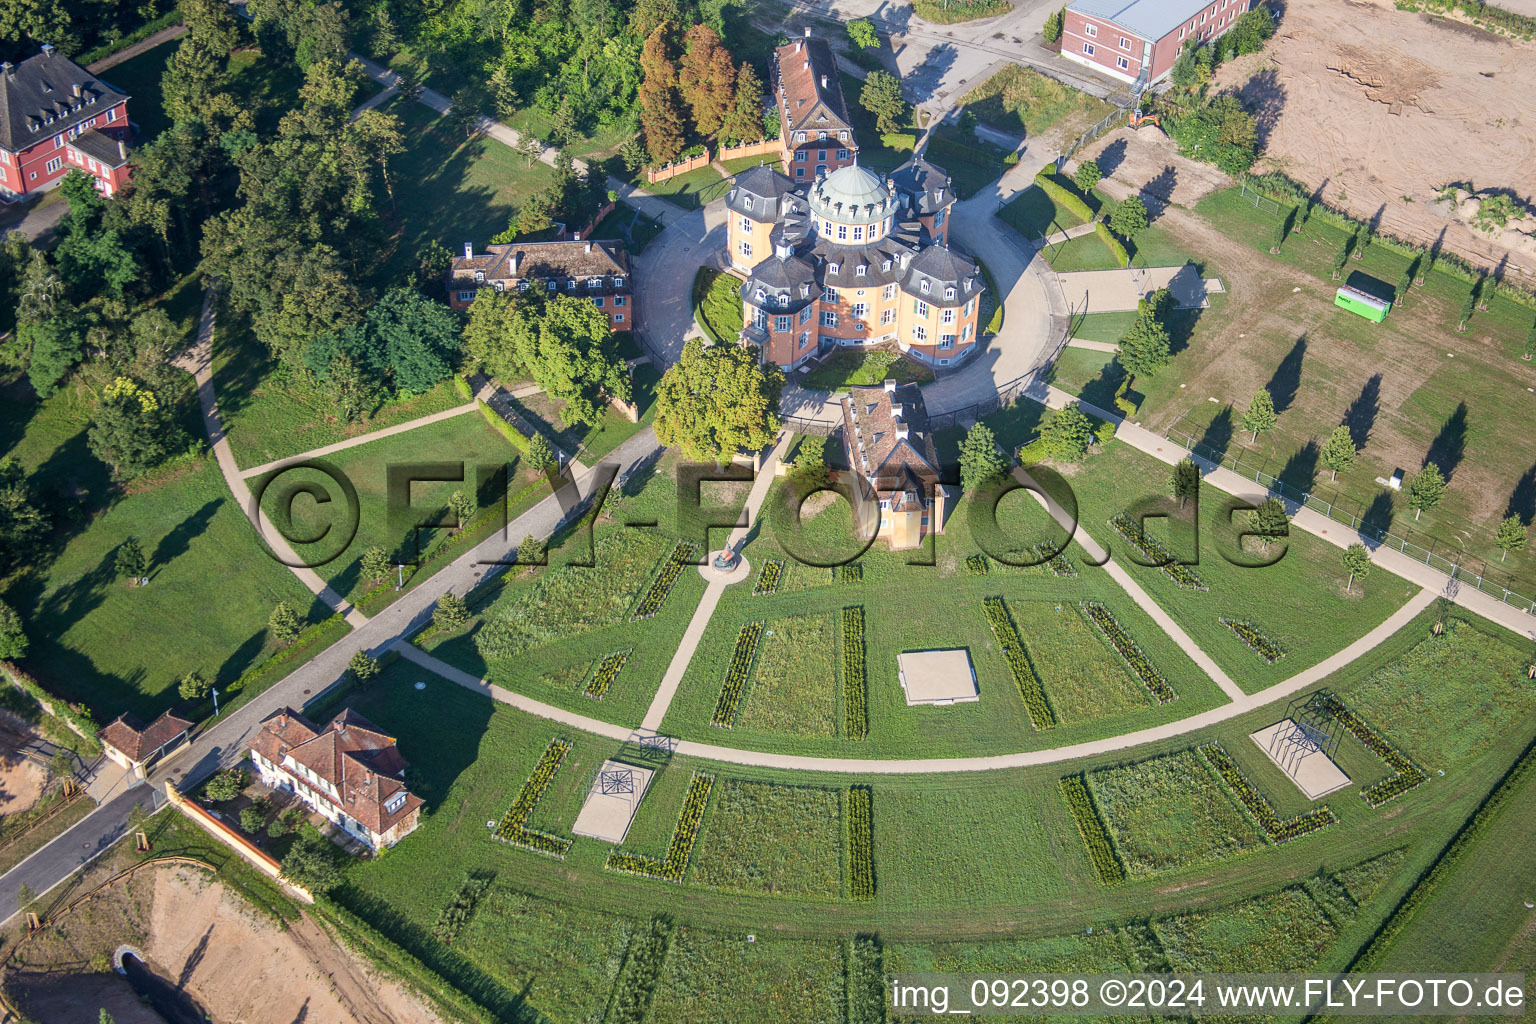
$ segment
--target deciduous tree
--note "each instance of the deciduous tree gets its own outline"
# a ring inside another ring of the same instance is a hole
[[[851,43],[858,49],[868,49],[878,47],[879,43],[878,35],[871,22],[863,17],[849,21],[846,25],[846,32]]]
[[[1447,483],[1437,464],[1429,461],[1412,479],[1409,484],[1409,504],[1415,511],[1415,521],[1419,519],[1423,511],[1435,508],[1443,498],[1447,489]]]
[[[696,24],[685,35],[686,50],[681,59],[678,71],[678,83],[681,96],[689,108],[696,132],[701,135],[711,135],[719,129],[732,105],[736,72],[729,53],[722,44],[719,35],[708,25]]]
[[[118,576],[135,583],[146,575],[148,567],[148,559],[136,538],[130,537],[124,539],[118,547],[113,566]]]
[[[1191,458],[1185,458],[1174,466],[1171,481],[1171,493],[1178,498],[1182,509],[1186,501],[1197,496],[1201,478],[1199,467]]]
[[[1523,551],[1527,542],[1528,534],[1526,526],[1517,515],[1511,515],[1502,520],[1498,528],[1496,536],[1496,544],[1501,550],[1501,561],[1505,560],[1510,551]]]
[[[1352,590],[1353,579],[1358,578],[1364,581],[1368,575],[1371,567],[1371,563],[1368,551],[1363,544],[1356,543],[1349,546],[1342,555],[1342,563],[1349,575],[1346,591]]]
[[[1093,440],[1092,424],[1086,414],[1082,412],[1078,403],[1073,402],[1053,414],[1040,429],[1040,436],[1047,455],[1051,458],[1064,462],[1077,462],[1084,458]]]
[[[1321,458],[1324,464],[1331,472],[1331,480],[1336,480],[1337,472],[1346,471],[1352,466],[1357,453],[1353,437],[1348,427],[1341,425],[1331,433],[1321,452]]]
[[[884,71],[871,71],[861,90],[859,102],[866,110],[875,115],[878,129],[882,134],[898,131],[907,111],[907,104],[901,93],[900,81],[894,76]]]
[[[655,432],[663,444],[679,448],[686,459],[724,461],[740,449],[755,450],[765,447],[781,429],[778,406],[784,378],[777,366],[761,364],[756,350],[732,345],[717,345],[705,348],[699,338],[686,342],[681,358],[665,372],[656,389]]]
[[[1074,181],[1080,190],[1086,193],[1096,187],[1102,177],[1102,172],[1097,162],[1093,160],[1085,160],[1080,162],[1074,173]]]

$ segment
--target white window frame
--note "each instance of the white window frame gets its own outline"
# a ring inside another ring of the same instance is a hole
[[[1117,56],[1117,67],[1121,70],[1129,70],[1129,60],[1124,56]]]
[[[1090,56],[1094,56],[1095,52],[1095,45],[1089,42],[1083,42],[1083,54]]]
[[[1084,29],[1085,36],[1096,38],[1098,30],[1095,24],[1085,22]]]

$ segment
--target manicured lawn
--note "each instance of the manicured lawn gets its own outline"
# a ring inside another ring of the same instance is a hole
[[[1109,342],[1118,344],[1137,316],[1134,311],[1118,312],[1091,313],[1078,316],[1073,323],[1073,337],[1096,341]]]
[[[237,466],[249,468],[465,404],[450,382],[445,380],[424,395],[380,403],[367,419],[345,423],[332,414],[331,403],[321,392],[285,375],[243,323],[228,313],[221,315],[214,336],[214,389],[222,420]]]
[[[787,786],[723,779],[713,790],[704,823],[690,866],[690,880],[698,884],[739,892],[793,896],[804,899],[837,899],[841,891],[843,830],[840,791],[831,789]]]
[[[1108,548],[1120,564],[1240,686],[1250,693],[1291,676],[1339,650],[1381,622],[1418,591],[1410,582],[1380,571],[1364,585],[1346,591],[1338,547],[1295,529],[1284,542],[1284,554],[1276,544],[1265,555],[1256,549],[1238,552],[1236,532],[1249,529],[1243,512],[1233,517],[1230,497],[1205,488],[1199,503],[1199,547],[1191,548],[1188,509],[1182,517],[1146,519],[1146,529],[1186,559],[1194,556],[1198,563],[1189,567],[1208,590],[1181,589],[1160,569],[1137,564],[1129,543],[1109,525],[1109,518],[1146,500],[1178,513],[1177,503],[1163,497],[1172,468],[1123,444],[1113,443],[1073,471],[1068,482],[1079,504],[1079,523]],[[1268,665],[1219,621],[1224,616],[1248,620],[1279,643],[1285,654]],[[1261,567],[1255,564],[1279,556],[1275,564]]]
[[[211,457],[200,457],[163,480],[123,496],[78,529],[39,574],[18,578],[6,592],[5,600],[24,615],[32,645],[23,666],[53,692],[89,705],[103,723],[126,709],[149,717],[178,702],[175,685],[190,670],[223,687],[276,648],[265,635],[268,616],[277,602],[287,600],[305,614],[314,600],[289,571],[270,555],[231,498]],[[138,589],[117,578],[113,565],[119,545],[129,536],[137,539],[150,559],[150,585]]]
[[[983,123],[1005,132],[1033,137],[1062,121],[1066,131],[1076,134],[1104,117],[1113,109],[1112,105],[1023,66],[1009,65],[963,96],[961,102]]]
[[[1052,367],[1051,384],[1069,393],[1087,398],[1092,385],[1101,380],[1108,380],[1107,373],[1119,378],[1112,366],[1116,357],[1114,353],[1069,347],[1063,350]],[[1113,388],[1109,388],[1109,398],[1113,398]]]
[[[1051,267],[1059,272],[1086,271],[1120,269],[1117,259],[1097,233],[1092,233],[1048,246],[1040,252]]]
[[[832,615],[784,616],[767,621],[737,719],[742,727],[756,731],[831,736],[837,735],[840,709],[837,652],[838,623]]]
[[[708,339],[716,343],[732,342],[740,335],[743,325],[743,303],[740,293],[742,280],[732,274],[706,267],[697,272],[693,287],[694,318]]]
[[[1037,186],[1031,185],[996,213],[997,217],[1029,239],[1045,237],[1054,232],[1079,225],[1084,221],[1075,213],[1058,203]]]
[[[266,479],[276,480],[262,495],[263,508],[287,537],[322,536],[316,543],[293,545],[300,557],[317,562],[316,571],[349,600],[357,601],[377,585],[360,574],[360,558],[367,549],[377,545],[411,563],[448,537],[447,529],[416,530],[416,526],[453,522],[446,512],[447,500],[455,490],[479,496],[483,507],[494,503],[489,474],[509,466],[508,500],[518,499],[516,507],[508,507],[509,522],[523,508],[549,494],[547,485],[532,486],[543,479],[521,466],[516,450],[475,411],[342,451],[324,460],[355,486],[360,504],[355,534],[342,546],[337,543],[347,525],[345,512],[336,501],[321,505],[309,496],[289,496],[295,484],[317,483],[335,499],[339,486],[320,470],[303,468],[276,472],[250,481],[254,494]],[[409,505],[392,506],[388,494],[389,472],[409,471],[414,466],[417,481],[409,485]],[[421,464],[435,462],[462,468],[462,480],[420,480],[433,472]],[[432,563],[433,571],[445,563]]]
[[[724,165],[733,175],[750,168],[762,165],[768,166],[782,171],[782,163],[774,153],[766,153],[756,156],[741,157],[733,160],[724,161]]]
[[[646,181],[643,172],[637,178],[635,183],[649,193],[660,196],[687,210],[697,209],[722,196],[729,190],[729,182],[710,166],[706,165],[653,184]]]
[[[1144,878],[1215,862],[1261,847],[1265,840],[1236,805],[1198,751],[1188,750],[1129,765],[1090,773],[1085,779],[1107,832],[1129,877]]]
[[[1452,617],[1441,636],[1426,635],[1403,655],[1371,674],[1348,693],[1350,706],[1427,770],[1448,769],[1484,752],[1509,726],[1536,711],[1536,684],[1525,676],[1530,654],[1516,646],[1507,633],[1493,634],[1466,620]]]
[[[845,393],[851,386],[877,386],[887,379],[896,380],[899,384],[928,382],[934,379],[933,371],[891,348],[839,348],[817,363],[799,382],[804,388]]]
[[[532,164],[503,144],[483,135],[468,140],[450,120],[419,104],[395,99],[381,108],[399,118],[406,149],[390,159],[390,174],[394,193],[381,213],[390,230],[389,246],[369,275],[369,282],[377,286],[412,282],[418,254],[428,242],[437,242],[456,252],[468,241],[481,251],[491,237],[503,231],[528,197],[554,181],[554,168],[535,160]]]

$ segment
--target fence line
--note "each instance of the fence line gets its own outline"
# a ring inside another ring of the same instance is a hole
[[[1240,186],[1240,196],[1251,204],[1255,209],[1267,212],[1277,217],[1281,214],[1280,205],[1277,201],[1265,196],[1256,189],[1248,188],[1245,174]]]
[[[1083,132],[1067,147],[1057,159],[1057,170],[1060,171],[1062,166],[1078,151],[1107,132],[1114,123],[1125,123],[1127,118],[1126,112],[1131,106],[1131,100],[1120,101],[1116,100],[1116,109],[1107,115],[1096,124]]]
[[[1368,518],[1316,494],[1299,489],[1225,451],[1208,446],[1183,431],[1171,427],[1164,431],[1164,436],[1188,449],[1201,460],[1233,471],[1261,485],[1270,493],[1300,507],[1307,507],[1349,527],[1359,534],[1375,541],[1378,546],[1395,549],[1446,575],[1456,583],[1468,583],[1480,591],[1499,598],[1502,603],[1517,607],[1529,614],[1536,614],[1536,601],[1511,589],[1479,572],[1392,532],[1369,523]]]

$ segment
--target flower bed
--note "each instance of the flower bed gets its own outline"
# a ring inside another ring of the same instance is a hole
[[[1249,622],[1225,617],[1220,617],[1219,622],[1227,627],[1247,646],[1271,665],[1279,660],[1285,653],[1278,643]]]
[[[862,579],[862,566],[855,562],[833,567],[831,571],[835,583],[859,583]]]
[[[1175,563],[1173,554],[1158,541],[1146,535],[1144,531],[1123,512],[1108,521],[1111,526],[1146,558],[1150,561],[1161,563],[1158,567],[1173,580],[1180,589],[1207,591],[1207,587],[1191,567]]]
[[[756,581],[752,592],[754,596],[768,595],[777,592],[784,575],[785,564],[784,560],[774,559],[765,563]]]
[[[630,655],[632,648],[605,655],[598,663],[591,678],[584,689],[583,694],[591,699],[601,700],[606,694]]]
[[[1034,726],[1038,730],[1048,729],[1058,723],[1046,695],[1044,687],[1028,656],[1027,652],[1002,597],[984,597],[984,610],[989,623],[998,640]]]
[[[868,731],[867,688],[864,635],[864,614],[861,606],[843,608],[841,619],[841,642],[843,661],[844,735],[850,739],[865,739]]]
[[[1178,698],[1176,692],[1104,605],[1097,602],[1084,601],[1079,604],[1089,621],[1121,657],[1161,705]]]
[[[1053,546],[1042,541],[1023,548],[1003,553],[1012,561],[999,559],[1003,564],[1016,571],[1040,574],[1049,574],[1059,578],[1075,578],[1079,575],[1076,566],[1060,551],[1053,552]]]
[[[713,782],[713,776],[697,771],[693,776],[666,854],[663,860],[615,848],[609,853],[605,865],[608,869],[681,884],[686,871],[690,856],[700,828]]]
[[[698,555],[698,545],[687,541],[679,541],[646,591],[631,617],[631,621],[651,618],[659,611],[686,565],[692,564]]]
[[[1102,884],[1113,885],[1125,880],[1125,872],[1094,805],[1082,775],[1074,775],[1060,779],[1061,790],[1086,846],[1095,870]]]
[[[559,738],[552,740],[511,806],[495,830],[495,837],[514,845],[563,858],[573,841],[529,828],[527,823],[541,797],[571,749],[571,743]]]
[[[1361,788],[1360,795],[1370,807],[1376,808],[1427,782],[1430,776],[1333,694],[1325,694],[1324,698],[1335,718],[1359,741],[1393,770],[1393,774],[1372,785]]]
[[[855,900],[872,900],[875,893],[872,829],[872,789],[867,786],[856,785],[849,788],[847,807],[848,835],[848,856],[850,875],[850,897]]]
[[[989,558],[984,554],[974,554],[967,557],[965,561],[966,570],[971,575],[989,575]]]
[[[1202,754],[1254,820],[1269,841],[1276,844],[1283,843],[1336,823],[1337,819],[1329,807],[1325,805],[1289,819],[1281,819],[1265,797],[1251,783],[1219,743],[1214,742],[1199,748]]]
[[[757,621],[744,624],[739,633],[711,721],[712,725],[729,728],[734,724],[746,682],[750,672],[763,631],[764,623]]]

